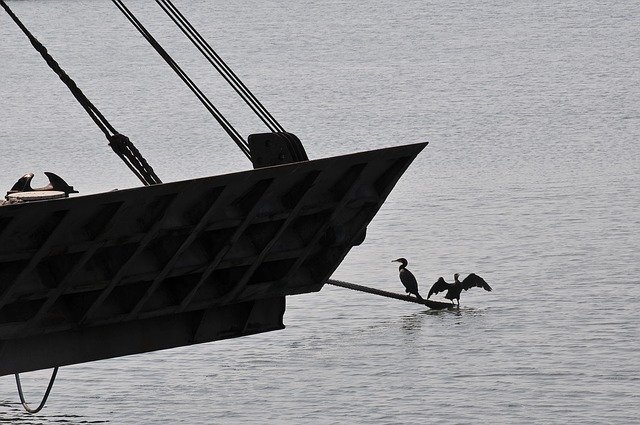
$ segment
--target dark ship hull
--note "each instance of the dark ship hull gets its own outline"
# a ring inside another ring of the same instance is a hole
[[[0,207],[0,375],[54,367],[282,329],[286,295],[319,291],[353,246],[361,244],[367,227],[402,174],[426,144],[415,144],[324,159],[294,163],[231,174],[78,197]]]

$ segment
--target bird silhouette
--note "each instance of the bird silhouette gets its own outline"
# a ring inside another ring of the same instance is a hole
[[[399,274],[400,280],[406,289],[406,292],[410,294],[414,294],[418,299],[423,300],[423,297],[419,294],[417,281],[415,277],[406,267],[408,265],[408,261],[404,258],[399,258],[391,262],[400,262],[399,270]]]
[[[473,273],[469,274],[462,282],[458,280],[459,274],[455,272],[454,277],[454,283],[452,284],[446,282],[442,276],[434,283],[429,292],[427,299],[432,295],[446,290],[447,292],[444,298],[451,300],[452,304],[454,300],[457,300],[458,306],[460,305],[459,300],[462,290],[467,290],[473,287],[479,287],[483,288],[487,291],[492,291],[492,289],[483,278]]]

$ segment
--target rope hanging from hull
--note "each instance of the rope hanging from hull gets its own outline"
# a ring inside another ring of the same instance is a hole
[[[29,406],[26,401],[23,393],[19,374],[16,372],[15,376],[18,392],[22,406],[28,413],[35,414],[39,412],[44,406],[48,398],[54,383],[59,368],[55,367],[52,373],[48,386],[41,402],[38,407],[34,409]]]
[[[162,183],[152,168],[129,139],[118,132],[101,113],[95,105],[87,98],[74,81],[60,66],[47,50],[30,32],[8,6],[4,0],[0,0],[0,4],[12,19],[27,37],[33,46],[40,54],[49,66],[58,76],[68,88],[76,99],[104,134],[109,141],[109,145],[114,151],[125,163],[130,169],[141,181],[144,185],[149,185]]]

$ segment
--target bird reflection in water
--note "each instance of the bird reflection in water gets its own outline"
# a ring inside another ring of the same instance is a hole
[[[401,324],[403,330],[409,332],[407,333],[412,333],[420,330],[423,324],[423,317],[420,313],[416,313],[408,316],[403,316]]]

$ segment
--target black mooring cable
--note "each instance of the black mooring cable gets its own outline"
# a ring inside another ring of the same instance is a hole
[[[330,279],[325,283],[335,286],[341,287],[347,289],[363,292],[371,294],[413,303],[421,304],[436,310],[447,309],[451,309],[455,306],[451,303],[447,303],[425,299],[421,297],[420,298],[377,289],[339,280]]]
[[[34,414],[39,412],[44,406],[48,398],[52,388],[59,368],[55,367],[52,373],[47,389],[41,402],[37,408],[33,409],[28,405],[24,397],[19,374],[17,372],[15,375],[16,382],[19,396],[23,407],[28,413]]]

